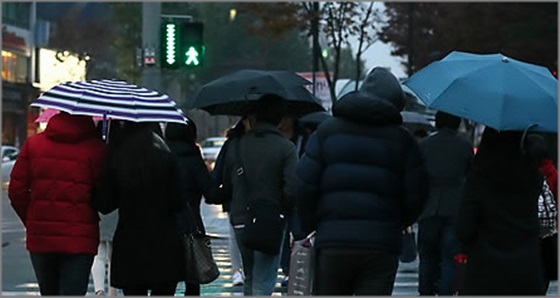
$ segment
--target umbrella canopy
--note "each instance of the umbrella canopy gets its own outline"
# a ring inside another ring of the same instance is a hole
[[[427,118],[423,115],[419,113],[410,111],[402,111],[401,114],[404,123],[419,124],[423,124],[428,126],[432,126],[432,125]]]
[[[424,130],[428,133],[436,129],[429,120],[423,115],[419,113],[410,111],[401,111],[401,115],[403,119],[403,126],[407,128],[409,131],[413,133],[418,130]]]
[[[298,119],[298,120],[302,125],[307,126],[315,127],[315,128],[321,124],[324,121],[333,116],[327,112],[323,111],[318,111],[320,112],[316,112],[310,113]]]
[[[431,64],[414,74],[404,82],[430,109],[439,110],[480,123],[498,130],[514,130],[523,131],[532,125],[535,131],[556,132],[558,124],[558,80],[544,67],[522,62],[505,56],[501,54],[485,54],[481,55],[461,52],[453,52],[441,60]]]
[[[304,86],[312,83],[291,71],[240,70],[219,78],[204,85],[197,90],[192,97],[187,99],[185,108],[192,109],[196,108],[205,110],[213,115],[244,115],[255,101],[265,94],[275,94],[285,99],[289,109],[299,115],[324,110],[319,100],[308,91]]]
[[[35,123],[46,123],[55,115],[59,113],[60,113],[60,111],[52,108],[48,108],[41,112],[37,118],[36,117]],[[103,120],[103,117],[98,116],[94,116],[92,117],[94,121],[99,121]],[[108,117],[108,119],[113,119],[110,117]]]
[[[60,111],[56,109],[50,108],[48,108],[41,112],[37,118],[36,117],[35,123],[47,123],[51,117],[59,113]]]
[[[34,101],[30,106],[56,109],[70,114],[94,116],[137,122],[169,122],[186,123],[187,119],[177,107],[174,101],[166,95],[161,93],[121,81],[115,80],[92,80],[79,82],[68,82],[60,84],[47,91]]]

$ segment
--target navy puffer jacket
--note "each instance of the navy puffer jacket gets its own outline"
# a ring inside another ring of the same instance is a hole
[[[333,108],[333,118],[326,120],[309,139],[305,154],[297,166],[297,175],[300,181],[296,201],[304,234],[317,230],[316,247],[340,247],[376,249],[382,251],[399,252],[401,245],[401,231],[407,226],[416,222],[427,199],[429,191],[428,175],[417,142],[401,125],[402,121],[399,111],[389,98],[385,100],[374,96],[354,93],[339,101]],[[394,93],[402,92],[398,84]],[[301,238],[306,235],[296,235],[296,239]],[[385,90],[385,94],[390,94],[392,90]]]

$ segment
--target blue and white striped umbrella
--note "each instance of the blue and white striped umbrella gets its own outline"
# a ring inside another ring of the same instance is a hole
[[[176,103],[167,95],[122,81],[116,80],[88,80],[90,81],[70,82],[62,83],[45,92],[30,105],[34,107],[53,108],[72,114],[105,117],[113,119],[118,119],[136,122],[167,122],[186,123],[187,118],[180,109],[176,108]]]

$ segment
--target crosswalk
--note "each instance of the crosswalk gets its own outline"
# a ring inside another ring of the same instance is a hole
[[[217,280],[207,285],[201,285],[201,296],[243,296],[243,286],[232,286],[232,277],[233,273],[229,259],[227,240],[221,239],[213,239],[212,242],[213,253],[221,273]],[[393,294],[395,296],[417,296],[418,283],[417,264],[413,263],[401,264],[396,279]],[[279,269],[276,287],[272,295],[275,296],[285,296],[287,292],[287,287],[281,287],[281,280],[285,277]],[[176,292],[176,296],[182,296],[184,293],[184,284],[180,282]]]
[[[229,257],[228,244],[227,239],[212,239],[212,244],[213,254],[220,271],[220,275],[217,280],[209,284],[201,285],[201,296],[243,296],[243,286],[233,286],[232,281],[232,277],[233,273]],[[417,287],[417,273],[413,270],[401,270],[398,272],[393,295],[402,296],[412,296],[416,295]],[[27,283],[20,286],[19,291],[13,292],[2,292],[2,296],[18,296],[22,295],[29,296],[39,296],[39,291],[37,283]],[[283,296],[287,295],[287,287],[281,287],[281,280],[285,277],[279,269],[277,284],[272,296]],[[178,285],[175,296],[184,296],[185,285],[181,281]],[[93,283],[90,278],[87,296],[95,296],[94,291]],[[118,294],[122,296],[122,292],[118,291]]]
[[[243,286],[233,286],[232,281],[233,272],[229,258],[228,243],[227,238],[214,238],[212,241],[213,254],[220,271],[220,275],[216,281],[206,285],[201,285],[201,296],[243,296]],[[414,262],[405,264],[401,263],[398,270],[392,296],[418,296],[418,259]],[[27,283],[18,286],[18,291],[2,292],[2,296],[39,296],[39,291],[37,283]],[[281,281],[284,277],[281,271],[279,270],[278,278],[275,290],[272,295],[275,296],[283,296],[287,295],[287,291],[286,287],[281,287]],[[556,296],[558,286],[558,282],[552,282],[547,296]],[[185,285],[181,281],[176,290],[175,296],[184,296]],[[94,291],[93,282],[90,280],[87,296],[95,296]],[[122,296],[122,292],[119,290],[117,295]]]

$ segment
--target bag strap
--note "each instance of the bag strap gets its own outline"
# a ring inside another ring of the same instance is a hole
[[[243,165],[244,164],[240,148],[241,146],[241,142],[247,135],[254,134],[258,137],[263,136],[267,134],[276,134],[275,132],[267,131],[261,132],[249,131],[236,139],[235,146],[235,150],[236,158],[238,165],[236,172],[243,184],[248,196],[247,204],[249,204],[253,201],[253,197],[254,196],[250,195],[251,189],[248,185],[248,181],[245,176],[246,175],[246,171]]]
[[[201,227],[198,224],[198,222],[194,214],[194,212],[192,208],[188,202],[187,202],[185,207],[187,210],[188,215],[191,219],[191,222],[195,225],[195,229],[193,233],[192,231],[188,233],[186,233],[192,235],[199,234],[203,234],[202,231]]]
[[[246,180],[245,173],[246,175],[245,169],[243,165],[244,164],[240,149],[241,145],[241,141],[244,137],[242,136],[236,139],[235,146],[236,160],[239,166],[236,170],[237,176],[239,177],[243,184],[246,192],[248,193],[250,189]],[[248,202],[249,204],[252,200],[252,196],[248,196],[249,201]]]

